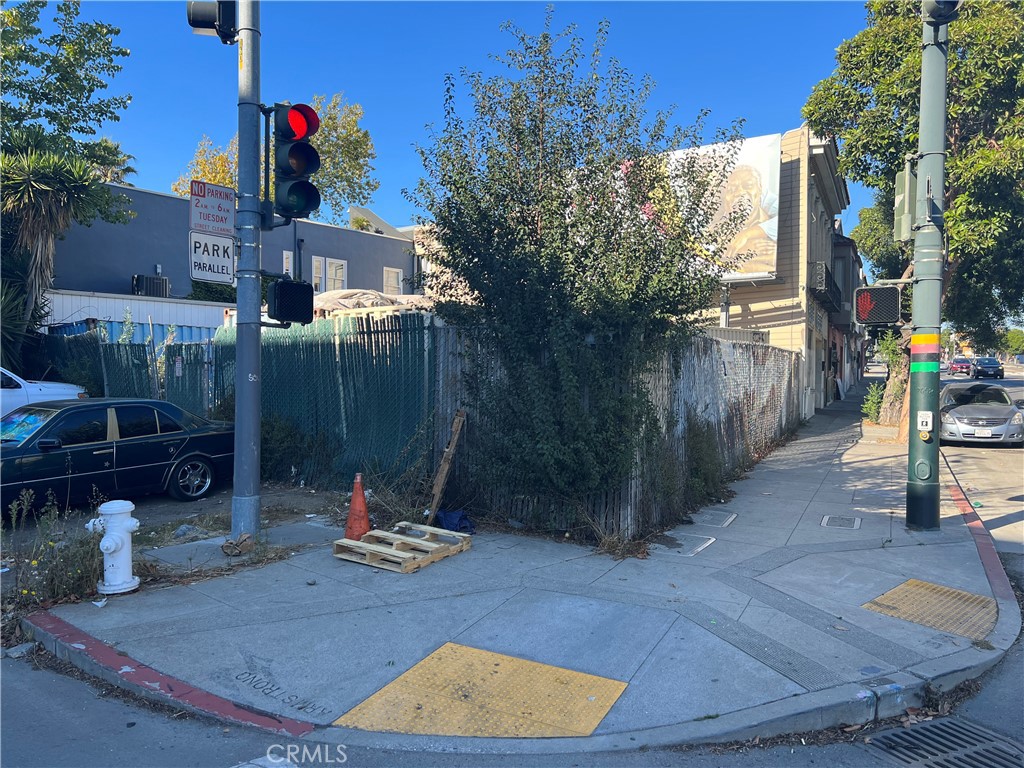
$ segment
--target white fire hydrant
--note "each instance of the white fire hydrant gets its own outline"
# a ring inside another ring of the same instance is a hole
[[[97,583],[97,592],[105,595],[129,592],[139,587],[140,579],[132,575],[132,533],[138,530],[140,522],[131,516],[136,506],[130,501],[116,500],[103,503],[98,510],[100,517],[90,520],[85,526],[90,533],[104,533],[100,543],[100,548],[104,555],[103,580]]]

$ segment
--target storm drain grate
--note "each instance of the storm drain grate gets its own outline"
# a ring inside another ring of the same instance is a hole
[[[737,517],[737,513],[731,513],[719,510],[703,510],[695,516],[694,523],[714,527],[724,528],[731,524]]]
[[[862,746],[873,754],[882,755],[898,765],[926,768],[1024,768],[1024,750],[1005,738],[966,720],[948,718],[920,723],[908,727],[885,731],[870,737],[870,741]]]
[[[861,518],[850,516],[827,515],[822,517],[821,526],[825,527],[851,529],[859,529],[861,525]]]

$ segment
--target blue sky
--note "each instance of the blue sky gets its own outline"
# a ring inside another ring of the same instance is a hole
[[[542,29],[546,4],[539,2],[306,2],[265,0],[262,5],[262,102],[305,102],[314,94],[343,92],[347,101],[361,104],[377,153],[375,176],[382,182],[369,207],[395,226],[410,223],[417,211],[403,198],[402,189],[414,187],[423,170],[413,146],[427,140],[425,125],[441,121],[443,76],[463,69],[494,71],[488,55],[505,51],[514,40],[499,28],[506,19],[531,32]],[[801,124],[800,110],[815,83],[833,72],[835,47],[864,28],[865,12],[861,2],[555,2],[555,27],[576,24],[588,47],[602,18],[611,22],[607,51],[638,77],[648,73],[657,83],[651,108],[676,107],[676,120],[687,125],[702,107],[712,110],[710,128],[743,117],[747,136],[784,132]],[[122,28],[118,42],[132,50],[110,91],[134,95],[120,122],[107,125],[103,131],[136,158],[135,186],[166,192],[186,167],[204,133],[219,145],[226,145],[238,127],[236,48],[193,33],[186,20],[186,2],[83,2],[83,17],[98,18]],[[868,191],[851,187],[852,204],[842,217],[847,234],[856,223],[858,210],[872,203]]]

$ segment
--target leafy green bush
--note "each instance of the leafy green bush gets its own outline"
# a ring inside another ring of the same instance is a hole
[[[872,422],[878,422],[880,416],[885,390],[885,385],[877,382],[869,386],[861,408],[862,412],[867,419]]]

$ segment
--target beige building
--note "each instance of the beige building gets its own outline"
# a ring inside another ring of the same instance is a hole
[[[864,282],[857,246],[836,227],[836,218],[850,203],[846,182],[838,173],[838,149],[834,140],[815,137],[806,125],[780,136],[777,197],[776,222],[766,230],[776,236],[773,244],[767,237],[761,250],[741,249],[754,254],[739,270],[726,275],[720,325],[768,332],[768,344],[799,352],[804,360],[802,414],[807,418],[858,379],[862,368],[862,331],[851,319],[853,290]]]

